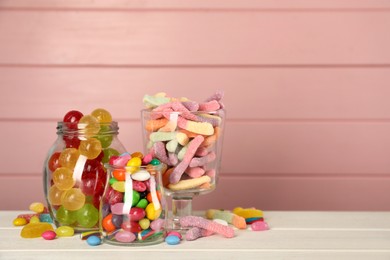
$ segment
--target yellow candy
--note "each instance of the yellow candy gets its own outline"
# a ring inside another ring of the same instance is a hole
[[[261,218],[263,217],[263,213],[262,211],[255,208],[244,208],[238,207],[234,209],[233,208],[233,213],[244,218]]]
[[[138,157],[134,157],[130,159],[127,164],[126,170],[130,172],[130,173],[134,173],[138,171],[140,166],[141,166],[142,162],[142,159]]]
[[[74,229],[72,227],[66,226],[60,226],[62,227],[58,227],[55,231],[58,237],[70,237],[74,235]]]
[[[148,218],[144,218],[140,220],[139,223],[140,227],[144,230],[148,229],[150,225],[150,220]]]
[[[106,110],[101,108],[98,108],[91,112],[91,115],[97,119],[100,123],[108,123],[112,122],[112,117],[110,113]]]
[[[39,202],[35,202],[31,204],[30,203],[29,210],[33,211],[37,213],[42,213],[44,210],[44,204]]]
[[[85,115],[79,120],[78,127],[80,130],[87,138],[90,137],[94,136],[99,133],[100,129],[100,125],[99,120],[95,117],[91,115]]]
[[[35,216],[31,217],[29,224],[30,223],[39,223],[40,221],[39,217],[38,216]]]
[[[34,238],[41,237],[42,233],[49,230],[53,231],[53,228],[51,224],[43,222],[39,222],[41,223],[30,223],[24,226],[20,233],[21,237],[26,238]]]
[[[13,225],[16,226],[23,226],[27,224],[27,220],[23,218],[19,217],[17,218],[15,218],[13,222]]]
[[[111,186],[113,189],[119,192],[125,192],[125,182],[123,181],[118,181],[114,183]]]
[[[102,146],[100,141],[98,139],[94,138],[88,138],[87,140],[83,140],[80,142],[79,149],[80,154],[87,157],[89,159],[95,159],[100,154],[102,150]]]
[[[157,219],[160,215],[162,211],[161,206],[159,209],[155,210],[154,205],[154,203],[149,203],[145,210],[146,214],[146,216],[148,219],[153,221],[153,220]]]

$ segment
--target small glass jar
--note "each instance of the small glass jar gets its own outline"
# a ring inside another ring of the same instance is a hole
[[[109,177],[102,201],[102,207],[100,213],[100,229],[103,234],[103,239],[105,243],[116,245],[129,246],[138,246],[158,244],[164,241],[163,229],[164,225],[166,210],[166,205],[163,194],[161,179],[162,173],[167,167],[163,164],[156,165],[136,166],[116,167],[112,165],[106,164]]]
[[[57,129],[57,139],[50,149],[44,164],[44,191],[49,211],[56,226],[69,226],[74,228],[76,232],[95,230],[99,230],[99,211],[101,199],[104,191],[107,179],[107,174],[104,164],[108,162],[110,157],[114,155],[118,155],[126,151],[124,147],[118,138],[118,123],[114,121],[109,123],[85,124],[76,124],[72,123],[58,122]]]

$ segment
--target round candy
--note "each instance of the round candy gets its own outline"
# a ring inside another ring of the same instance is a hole
[[[105,148],[109,147],[111,144],[113,139],[113,135],[107,133],[110,133],[111,129],[112,128],[108,125],[101,125],[100,128],[100,130],[96,137],[101,143],[102,147]]]
[[[43,212],[45,208],[43,204],[44,203],[37,202],[33,202],[35,203],[31,203],[29,207],[29,210],[33,211],[37,213],[41,213]]]
[[[74,229],[72,227],[66,226],[61,226],[57,228],[56,231],[55,231],[58,237],[70,237],[74,235]]]
[[[78,150],[75,148],[65,148],[61,153],[59,157],[59,163],[62,167],[66,167],[72,170],[73,170],[76,164],[80,154]]]
[[[143,159],[143,154],[140,152],[135,152],[131,154],[131,158],[136,157],[137,157],[141,159]]]
[[[76,222],[76,215],[74,211],[71,211],[67,209],[63,206],[60,206],[56,213],[56,218],[59,223],[63,225],[70,225]]]
[[[56,169],[52,176],[55,186],[60,190],[67,190],[71,189],[74,185],[75,184],[75,180],[73,178],[73,171],[70,169],[65,167],[61,167],[57,169]]]
[[[88,245],[92,246],[96,246],[101,244],[101,238],[97,236],[93,236],[95,235],[88,237],[87,241]]]
[[[99,123],[108,123],[112,122],[112,117],[110,113],[106,110],[102,108],[97,108],[91,112],[91,115],[97,119]]]
[[[99,212],[92,204],[86,203],[83,207],[76,212],[76,217],[77,221],[81,227],[89,228],[94,227],[97,223],[99,219]]]
[[[13,225],[16,226],[23,226],[27,224],[27,220],[25,218],[17,217],[19,218],[15,218],[13,222]]]
[[[94,159],[98,157],[102,150],[102,148],[101,144],[99,140],[95,138],[89,138],[86,140],[82,140],[80,143],[79,150],[80,154],[85,156],[89,159]]]
[[[67,123],[67,127],[71,129],[77,129],[77,124],[79,121],[83,116],[83,115],[80,111],[74,110],[72,110],[68,112],[64,115],[63,122]]]
[[[62,194],[61,199],[61,203],[66,209],[75,211],[76,210],[80,209],[84,204],[86,199],[84,194],[82,193],[81,189],[77,188],[73,188],[71,189],[66,191]]]
[[[49,170],[53,172],[58,168],[60,167],[59,158],[61,153],[60,152],[56,152],[54,153],[53,153],[48,161],[48,166]]]
[[[174,235],[169,235],[171,236],[167,236],[165,239],[166,243],[170,245],[176,245],[180,243],[180,238]]]
[[[56,232],[52,231],[53,230],[49,230],[44,232],[43,232],[41,236],[46,240],[52,240],[56,238]]]
[[[57,186],[53,185],[54,186],[51,186],[48,192],[48,199],[51,204],[52,205],[56,206],[57,205],[61,205],[61,198],[63,191],[58,189]]]
[[[80,138],[79,140],[78,134],[64,134],[63,137],[64,143],[65,141],[66,148],[78,148],[80,143]]]
[[[100,124],[97,118],[91,115],[84,115],[80,120],[78,124],[78,128],[79,128],[81,133],[86,137],[90,137],[94,136],[98,134],[100,130]]]
[[[122,229],[126,231],[131,231],[129,232],[137,233],[141,231],[142,231],[142,229],[138,222],[134,221],[130,221],[126,220],[128,221],[123,221],[122,225],[121,226]]]

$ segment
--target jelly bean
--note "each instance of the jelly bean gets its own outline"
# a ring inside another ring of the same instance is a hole
[[[112,222],[112,214],[111,214],[107,215],[107,216],[103,218],[102,222],[102,226],[105,231],[110,232],[114,231],[116,228],[114,224]]]
[[[128,161],[129,161],[131,157],[129,153],[125,153],[113,158],[112,157],[112,161],[110,158],[110,164],[116,167],[120,167],[121,168],[125,167]]]
[[[159,209],[155,209],[154,207],[154,203],[149,203],[146,208],[145,210],[146,214],[146,217],[150,220],[154,220],[158,218],[161,214],[162,211],[161,206]]]
[[[73,188],[71,189],[66,191],[62,194],[61,198],[61,202],[64,207],[69,210],[73,210],[74,211],[80,209],[84,204],[86,199],[84,194],[82,193],[81,189],[77,188]]]
[[[50,230],[43,232],[41,236],[46,240],[52,240],[56,238],[56,233],[54,231]]]
[[[132,242],[136,239],[136,235],[135,237],[134,233],[127,231],[121,231],[115,234],[115,239],[120,242],[124,243],[128,243]]]
[[[153,202],[152,195],[151,191],[150,193],[147,194],[146,198],[149,202]],[[161,201],[162,196],[160,191],[157,190],[156,193],[159,201]]]
[[[169,231],[167,234],[167,236],[177,236],[181,241],[182,237],[182,236],[179,232],[175,231]]]
[[[88,138],[87,140],[83,140],[80,142],[79,151],[81,155],[85,156],[89,159],[95,159],[100,154],[102,150],[102,146],[99,140],[95,138]]]
[[[137,191],[138,192],[144,192],[147,188],[146,184],[143,182],[134,180],[133,183],[133,189]]]
[[[125,213],[123,211],[124,203],[117,203],[112,205],[111,204],[110,210],[111,208],[111,213],[114,214],[120,215]]]
[[[61,223],[61,225],[69,225],[75,223],[77,219],[76,220],[76,216],[75,212],[67,209],[63,206],[60,206],[57,211],[56,214],[56,218],[59,223]]]
[[[114,178],[110,178],[109,180],[109,184],[112,185],[119,180],[117,180],[117,179],[113,177]]]
[[[167,236],[165,239],[165,242],[169,245],[176,245],[180,243],[180,238],[176,236],[172,235],[171,236]]]
[[[246,218],[245,220],[247,224],[252,224],[254,222],[258,221],[262,221],[265,219],[263,218],[258,217],[254,217],[252,218]]]
[[[264,231],[269,229],[269,227],[267,223],[263,221],[256,221],[251,224],[251,229],[254,231]]]
[[[44,223],[40,222],[41,223],[30,223],[24,226],[20,233],[21,237],[26,238],[34,238],[41,237],[44,232],[50,230],[54,231],[52,225],[48,223]]]
[[[78,127],[85,137],[86,135],[87,139],[89,137],[95,136],[100,130],[100,124],[97,118],[91,115],[85,115],[79,120]]]
[[[112,217],[112,222],[113,224],[116,228],[120,228],[123,222],[123,217],[124,216],[120,215],[113,214]]]
[[[54,173],[53,174],[53,181],[55,186],[60,190],[67,190],[71,189],[74,185],[75,184],[75,180],[73,178],[73,171],[70,169],[65,167],[61,167],[57,169],[56,169]]]
[[[147,200],[148,199],[143,198],[142,200],[141,198],[135,206],[139,208],[145,209],[146,207],[149,203]]]
[[[58,237],[70,237],[74,235],[74,229],[72,227],[68,226],[61,226],[59,227],[55,230],[55,231]]]
[[[115,204],[116,203],[123,202],[123,193],[113,190],[115,189],[109,188],[105,195],[104,200],[110,204],[111,205]],[[134,194],[133,197],[134,199]]]
[[[74,110],[72,110],[68,112],[64,115],[63,122],[67,123],[67,127],[71,129],[77,129],[77,124],[83,116],[83,115],[80,111]]]
[[[76,217],[77,221],[81,227],[88,228],[94,227],[97,223],[99,219],[99,213],[98,211],[92,204],[86,203],[83,207],[76,212]]]
[[[38,216],[34,216],[30,219],[29,223],[39,223],[40,221],[39,217]]]
[[[93,246],[97,246],[101,244],[101,238],[97,236],[91,236],[86,240],[88,244],[88,245]]]
[[[40,222],[54,223],[53,222],[53,221],[50,215],[51,214],[44,213],[46,214],[40,214],[39,217]]]
[[[134,221],[130,221],[126,220],[128,221],[123,221],[122,225],[121,226],[121,227],[123,230],[135,233],[137,233],[141,231],[142,231],[142,229],[138,222]]]
[[[49,159],[47,164],[50,171],[54,172],[56,169],[60,167],[59,158],[61,153],[60,152],[56,152],[54,153],[53,153]]]
[[[126,171],[125,169],[114,169],[112,173],[113,177],[117,180],[120,181],[125,181]]]
[[[54,184],[53,186],[51,186],[48,192],[48,199],[51,205],[55,206],[60,205],[61,205],[61,198],[63,191],[58,189]]]
[[[159,165],[162,163],[157,159],[155,158],[151,160],[150,163],[152,165],[156,165],[154,166]]]
[[[29,207],[29,210],[33,211],[37,213],[42,213],[44,211],[45,207],[43,204],[44,203],[37,202],[33,202],[35,203],[31,203]]]
[[[130,209],[130,215],[131,221],[138,221],[144,218],[146,214],[144,209],[135,207],[134,207]]]
[[[106,110],[102,108],[97,108],[91,112],[91,115],[97,119],[100,123],[108,123],[112,122],[112,117],[109,111]]]
[[[27,220],[24,218],[18,217],[14,219],[13,224],[15,226],[23,226],[27,224]]]
[[[109,163],[110,159],[114,156],[118,156],[119,154],[120,153],[116,150],[112,148],[105,148],[107,149],[103,149],[104,157],[103,155],[102,162],[104,164]],[[102,146],[103,148],[103,143]]]
[[[134,206],[139,202],[140,198],[140,193],[134,190],[133,190],[132,194],[133,192],[132,199],[133,197],[132,202],[132,206]]]
[[[140,225],[143,230],[144,228],[144,230],[149,228],[150,226],[150,220],[146,218],[144,218],[139,221],[139,225]]]
[[[148,164],[152,161],[153,157],[153,155],[149,153],[150,154],[145,155],[142,160],[142,164],[144,165]]]
[[[39,214],[33,213],[35,214],[20,214],[16,217],[18,218],[22,218],[26,220],[28,224],[30,220],[33,216],[38,216],[39,218]]]
[[[145,181],[149,179],[150,179],[151,174],[148,171],[144,170],[139,170],[132,174],[132,176],[131,176],[133,180],[140,181]]]
[[[134,157],[132,158],[127,162],[126,167],[127,165],[126,170],[129,171],[130,173],[134,173],[138,171],[139,170],[139,166],[141,166],[142,162],[141,158],[137,157]]]
[[[111,186],[113,189],[119,192],[123,192],[121,193],[125,192],[125,182],[123,181],[116,181],[118,182],[114,182]]]
[[[80,154],[79,152],[80,151],[75,148],[65,148],[61,153],[59,157],[59,163],[62,167],[66,167],[72,170],[76,167],[75,166]]]
[[[142,161],[143,157],[143,154],[140,152],[135,152],[131,154],[131,158],[137,157],[141,159]]]

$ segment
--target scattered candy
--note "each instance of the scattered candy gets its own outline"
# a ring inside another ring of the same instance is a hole
[[[20,233],[21,237],[26,238],[34,238],[41,237],[44,232],[49,230],[53,231],[53,229],[52,225],[48,223],[44,223],[40,222],[41,223],[30,223],[24,226]]]
[[[26,219],[21,217],[18,217],[14,219],[13,224],[15,226],[23,226],[27,224],[27,220]]]
[[[251,224],[251,229],[254,231],[264,231],[269,229],[269,227],[267,223],[263,221],[256,221]]]
[[[252,222],[253,220],[253,218],[259,218],[257,219],[263,218],[263,213],[262,211],[255,208],[245,208],[237,207],[233,209],[233,213],[246,219],[246,222],[247,224]]]
[[[185,216],[180,218],[180,225],[183,227],[197,227],[201,228],[217,233],[221,234],[226,237],[230,238],[234,237],[234,231],[231,227],[222,225],[213,221],[208,220],[204,218],[196,216]]]
[[[74,235],[74,229],[72,227],[68,226],[61,226],[59,227],[55,230],[55,231],[58,237],[70,237]]]
[[[97,246],[101,244],[101,238],[97,236],[94,235],[87,238],[89,239],[85,240],[87,241],[88,245],[93,246]]]
[[[169,245],[176,245],[180,243],[180,238],[177,236],[173,235],[169,235],[165,238],[165,242]]]
[[[240,229],[246,229],[246,222],[244,218],[228,211],[222,210],[210,209],[206,211],[206,217],[209,219],[222,219],[226,221],[230,224],[232,224],[236,227]]]
[[[41,236],[46,240],[51,240],[55,239],[57,235],[55,234],[57,233],[51,230],[49,230],[44,232],[43,232]]]

